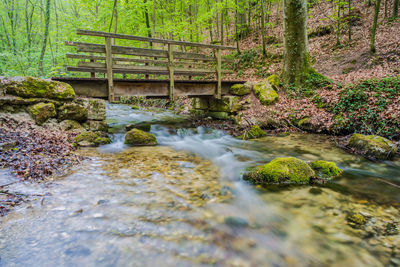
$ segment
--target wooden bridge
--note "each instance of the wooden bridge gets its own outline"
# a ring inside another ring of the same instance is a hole
[[[222,59],[221,50],[234,50],[234,47],[153,38],[84,30],[77,30],[77,34],[104,38],[105,43],[101,44],[67,41],[66,45],[76,47],[78,54],[66,54],[67,58],[79,60],[76,66],[68,66],[67,71],[91,73],[89,78],[56,77],[52,80],[62,81],[70,84],[74,89],[77,95],[92,97],[107,98],[111,102],[122,96],[168,97],[172,100],[177,96],[199,97],[204,96],[214,96],[219,99],[222,95],[227,94],[231,86],[236,83],[244,83],[240,81],[222,81],[222,75],[233,71],[221,67],[234,62],[230,59]],[[114,45],[117,39],[121,39],[148,43],[150,48],[143,48]],[[209,53],[185,52],[187,47],[199,49],[205,49]],[[166,79],[149,79],[149,75],[165,75]],[[154,44],[161,46],[167,46],[167,49],[154,49]],[[127,75],[136,75],[135,79],[128,79]],[[198,76],[202,79],[192,80],[192,76]],[[98,77],[100,73],[107,76],[102,78]],[[115,74],[119,74],[120,78],[115,78]],[[189,77],[185,79],[178,79],[178,77]],[[142,75],[142,80],[136,77]]]

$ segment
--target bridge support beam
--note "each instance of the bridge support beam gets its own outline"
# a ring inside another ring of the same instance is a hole
[[[171,101],[174,101],[175,96],[174,93],[175,95],[174,89],[175,91],[174,78],[174,63],[173,50],[173,46],[172,44],[168,44],[168,60],[169,78],[170,82],[169,87],[169,97]]]
[[[106,63],[107,72],[108,88],[108,99],[110,103],[114,102],[114,85],[113,68],[112,51],[111,38],[109,37],[105,37]]]

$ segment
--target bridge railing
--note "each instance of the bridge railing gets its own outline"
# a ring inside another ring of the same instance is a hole
[[[170,99],[174,100],[174,80],[175,76],[189,76],[189,80],[192,76],[204,76],[212,74],[216,75],[217,81],[215,97],[221,99],[222,75],[233,71],[228,70],[222,70],[222,62],[233,62],[233,60],[226,59],[222,59],[221,54],[221,50],[235,50],[235,47],[206,44],[163,39],[111,33],[95,31],[81,30],[77,30],[77,35],[83,35],[100,37],[104,38],[105,44],[98,44],[68,41],[65,44],[76,47],[77,52],[93,53],[97,53],[102,55],[72,54],[67,54],[66,57],[74,59],[80,59],[76,66],[67,66],[67,71],[86,72],[91,73],[91,77],[95,77],[95,73],[107,73],[108,87],[108,95],[109,101],[114,102],[114,73],[131,74],[145,74],[147,78],[149,74],[164,75],[168,75],[170,83],[169,88],[169,95]],[[112,45],[114,39],[121,39],[130,40],[167,45],[167,49],[154,49],[125,46]],[[213,54],[195,53],[176,51],[175,46],[185,46],[212,49]],[[215,69],[205,68],[203,62],[215,62]]]

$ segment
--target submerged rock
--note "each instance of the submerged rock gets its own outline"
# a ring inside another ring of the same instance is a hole
[[[224,223],[231,226],[236,227],[248,227],[249,225],[248,221],[243,218],[234,216],[232,216],[224,218]]]
[[[42,125],[44,123],[49,119],[56,116],[56,112],[55,107],[53,103],[39,103],[28,107],[28,112],[38,125]]]
[[[148,132],[151,130],[151,124],[149,123],[139,123],[135,124],[129,124],[125,126],[125,128],[128,132],[129,131],[135,128],[143,131]]]
[[[347,143],[349,147],[357,149],[369,156],[374,157],[381,160],[393,158],[393,157],[397,152],[397,148],[396,144],[385,138],[380,136],[375,135],[371,135],[353,134]]]
[[[75,144],[82,147],[96,147],[100,145],[108,144],[112,142],[110,138],[102,136],[101,136],[97,133],[89,131],[85,132],[84,132],[75,137]]]
[[[131,105],[131,109],[135,110],[139,110],[140,109],[139,106],[135,105]]]
[[[346,218],[347,221],[350,226],[354,228],[358,228],[366,224],[367,222],[367,220],[365,216],[360,213],[350,213]]]
[[[137,129],[133,129],[128,132],[127,133],[125,137],[125,144],[134,145],[157,145],[157,141],[155,136],[153,134],[145,132],[141,130]]]
[[[324,178],[332,178],[337,176],[341,174],[343,171],[342,169],[338,168],[334,162],[330,162],[321,160],[317,160],[310,163],[311,168],[317,173],[319,177]]]
[[[235,84],[230,88],[229,93],[231,93],[233,95],[242,96],[247,95],[251,93],[251,85],[250,85],[246,83],[244,84]]]
[[[311,178],[315,175],[315,173],[308,164],[301,160],[293,157],[289,157],[287,158],[277,158],[273,160],[269,163],[252,169],[243,176],[244,179],[249,181],[255,184],[267,185],[268,184],[304,184],[309,183]]]
[[[262,104],[266,106],[271,105],[275,103],[279,100],[279,97],[277,93],[273,88],[271,84],[267,81],[266,81],[255,84],[253,87],[254,92],[256,96],[260,101]]]
[[[59,108],[58,113],[58,119],[62,121],[63,120],[74,120],[79,122],[83,122],[87,120],[88,118],[88,110],[84,107],[78,104],[74,103],[67,103],[65,104]]]
[[[75,98],[75,93],[72,87],[68,84],[56,81],[47,80],[31,77],[14,77],[3,80],[3,89],[6,93],[22,97],[29,98],[47,98],[61,100],[71,100]]]
[[[246,140],[251,139],[255,139],[259,138],[264,137],[267,135],[258,125],[254,125],[250,128],[251,129],[247,131],[242,135],[237,137],[240,139]]]

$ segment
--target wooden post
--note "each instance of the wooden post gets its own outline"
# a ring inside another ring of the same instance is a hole
[[[95,78],[95,72],[91,72],[90,74],[91,78]],[[94,59],[90,59],[90,62],[94,63],[97,61]]]
[[[221,49],[218,48],[216,52],[216,63],[217,61],[216,69],[217,81],[216,96],[214,96],[218,99],[221,99],[222,83],[222,75],[221,58]]]
[[[168,62],[169,76],[170,82],[169,93],[169,97],[171,101],[174,101],[174,65],[173,50],[173,46],[172,44],[168,44]]]
[[[114,102],[114,96],[113,77],[113,66],[112,53],[111,38],[109,37],[105,37],[106,58],[107,77],[108,81],[108,99],[110,103]]]

